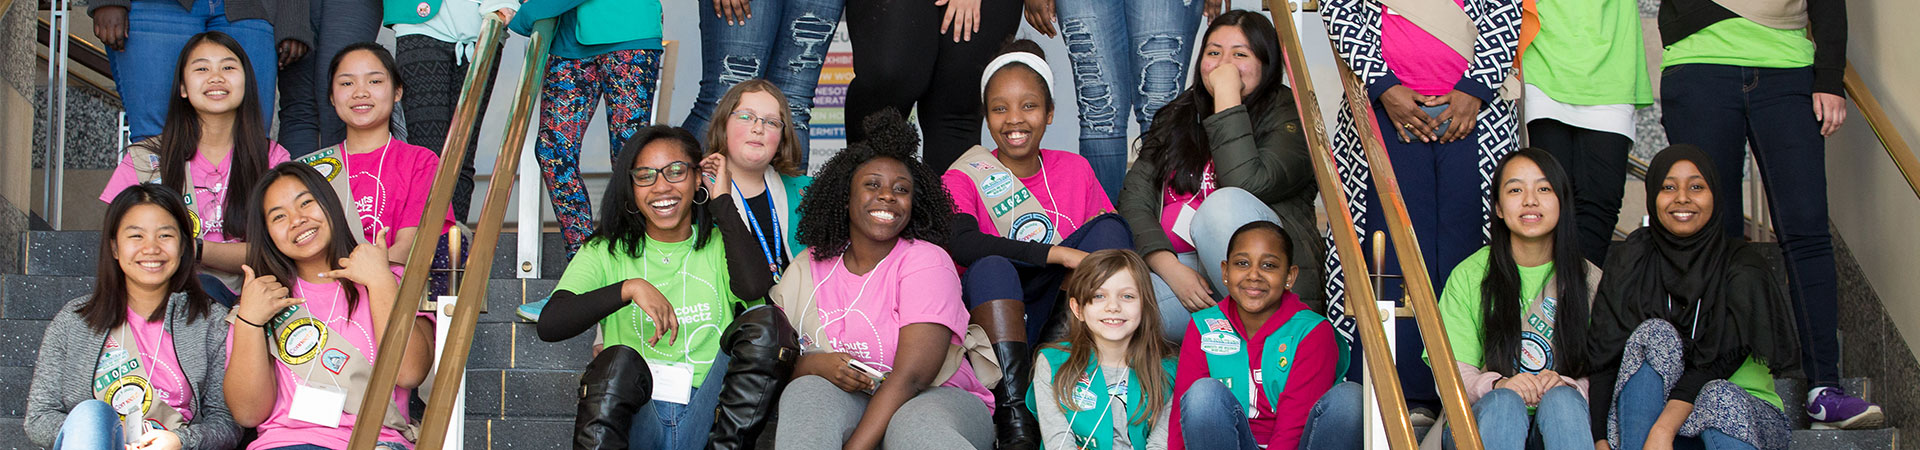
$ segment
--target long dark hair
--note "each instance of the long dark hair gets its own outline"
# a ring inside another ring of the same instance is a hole
[[[602,199],[600,216],[594,230],[587,240],[606,240],[611,251],[624,251],[629,257],[638,258],[643,256],[648,221],[638,209],[642,207],[633,193],[634,182],[630,173],[641,151],[652,142],[664,140],[680,148],[692,172],[689,176],[698,180],[701,175],[698,166],[701,156],[700,146],[692,133],[681,128],[663,125],[655,125],[638,130],[633,137],[629,138],[615,161],[613,173]],[[692,197],[683,200],[688,204],[694,235],[694,250],[702,249],[708,243],[715,221],[704,206],[692,204]],[[666,182],[663,178],[655,182]]]
[[[187,321],[190,323],[210,313],[211,298],[201,289],[196,277],[198,256],[188,211],[180,195],[165,187],[152,184],[134,184],[117,194],[109,205],[102,224],[95,281],[90,300],[75,311],[94,332],[105,333],[127,321],[128,297],[125,274],[117,262],[115,248],[117,235],[126,214],[137,205],[150,204],[164,209],[175,222],[179,230],[177,255],[179,259],[176,269],[169,277],[166,285],[168,293],[185,292],[188,309]],[[149,322],[160,322],[168,306],[164,297],[159,310],[164,312],[147,318]]]
[[[1514,160],[1525,158],[1535,163],[1553,188],[1560,205],[1553,243],[1554,282],[1558,292],[1554,316],[1554,370],[1562,375],[1576,378],[1585,376],[1589,370],[1584,344],[1589,326],[1587,266],[1579,248],[1574,203],[1574,191],[1566,171],[1547,151],[1535,148],[1523,148],[1504,157],[1495,173],[1498,178]],[[1522,336],[1521,281],[1511,242],[1511,231],[1502,219],[1490,220],[1491,234],[1488,269],[1481,285],[1481,343],[1483,352],[1482,369],[1506,376],[1514,375]],[[1494,180],[1496,203],[1499,180]]]
[[[264,199],[265,193],[272,184],[281,178],[290,177],[300,181],[323,210],[329,225],[328,243],[319,257],[324,258],[330,268],[339,269],[338,261],[351,255],[357,244],[343,211],[342,203],[326,178],[309,165],[297,162],[284,162],[272,168],[253,190],[246,221],[250,230],[261,236],[268,236]],[[255,270],[257,275],[273,275],[286,286],[292,287],[299,275],[296,262],[282,252],[270,238],[248,245],[246,263]],[[339,283],[347,299],[348,313],[352,314],[360,298],[357,284],[345,278],[338,278]]]
[[[407,85],[397,69],[397,64],[391,52],[379,43],[371,41],[366,41],[348,45],[335,54],[330,62],[328,72],[329,79],[325,82],[330,96],[334,85],[331,81],[331,77],[338,75],[340,66],[346,57],[355,51],[368,51],[382,64],[395,91],[403,91]]]
[[[832,157],[822,168],[798,207],[798,215],[803,218],[797,227],[797,240],[812,249],[815,261],[823,261],[844,254],[850,242],[849,205],[852,182],[855,170],[865,163],[880,158],[892,159],[902,163],[913,180],[913,188],[909,221],[898,237],[944,245],[949,230],[953,207],[952,198],[936,172],[913,155],[920,142],[914,130],[896,110],[888,107],[864,120],[865,138]]]
[[[1155,113],[1151,126],[1141,137],[1140,159],[1150,162],[1160,172],[1153,175],[1156,181],[1165,180],[1177,193],[1190,193],[1200,189],[1200,174],[1211,159],[1210,142],[1200,122],[1213,113],[1214,99],[1204,86],[1204,77],[1199,64],[1193,64],[1192,86]],[[1222,27],[1237,26],[1244,34],[1254,55],[1263,65],[1259,80],[1245,80],[1259,83],[1244,101],[1255,123],[1259,123],[1263,114],[1270,113],[1276,102],[1291,102],[1290,90],[1281,83],[1284,58],[1278,46],[1277,34],[1271,22],[1262,14],[1244,10],[1232,10],[1215,17],[1203,36],[1210,36]],[[1204,41],[1197,48],[1204,50]]]
[[[229,238],[246,240],[248,223],[243,217],[251,200],[246,197],[234,197],[233,193],[244,195],[253,191],[253,187],[268,168],[269,153],[271,149],[259,93],[262,86],[254,77],[253,66],[241,45],[227,34],[217,31],[209,31],[192,36],[180,52],[173,74],[175,79],[162,132],[159,137],[159,149],[161,182],[180,193],[188,192],[195,187],[185,185],[185,165],[199,150],[203,125],[198,112],[189,100],[179,95],[186,88],[183,73],[195,48],[206,43],[221,45],[236,55],[246,84],[239,107],[235,114],[232,131],[233,147],[229,156],[229,177],[226,190],[230,193],[223,208],[223,233]]]

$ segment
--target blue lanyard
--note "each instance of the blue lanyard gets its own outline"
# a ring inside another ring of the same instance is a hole
[[[770,197],[768,201],[773,231],[773,240],[770,248],[769,242],[759,226],[756,217],[742,192],[738,188],[737,183],[733,183],[733,189],[735,194],[741,201],[742,210],[746,216],[748,228],[753,232],[761,248],[776,281],[778,281],[780,273],[776,251],[784,251],[782,247],[782,234],[777,215],[776,206]],[[762,191],[764,195],[771,195],[771,190]]]

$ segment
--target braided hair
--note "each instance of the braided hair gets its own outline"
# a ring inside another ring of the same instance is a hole
[[[898,237],[943,245],[949,229],[954,203],[937,173],[915,156],[920,144],[918,135],[910,124],[895,110],[889,108],[864,120],[865,139],[840,152],[825,163],[798,207],[798,214],[802,219],[797,226],[797,240],[812,249],[816,262],[840,256],[847,250],[850,239],[850,195],[855,170],[868,162],[881,158],[893,159],[903,164],[913,180],[912,205],[907,224]]]

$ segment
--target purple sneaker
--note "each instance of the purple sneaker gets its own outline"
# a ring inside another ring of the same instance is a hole
[[[1806,406],[1806,412],[1812,420],[1812,429],[1866,429],[1883,427],[1885,420],[1881,407],[1866,401],[1847,394],[1843,389],[1835,387],[1821,387],[1814,389],[1808,393],[1810,400]]]

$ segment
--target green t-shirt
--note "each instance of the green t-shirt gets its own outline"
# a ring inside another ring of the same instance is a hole
[[[1456,361],[1467,363],[1476,367],[1483,367],[1483,346],[1481,341],[1482,323],[1481,303],[1482,299],[1481,286],[1489,267],[1490,247],[1483,247],[1458,264],[1450,274],[1442,291],[1438,307]],[[1521,285],[1521,312],[1525,312],[1544,288],[1546,281],[1552,276],[1554,264],[1550,262],[1536,267],[1519,266]]]
[[[585,243],[568,265],[555,289],[583,293],[635,278],[645,279],[670,300],[679,324],[678,338],[671,344],[664,335],[654,347],[645,343],[655,330],[654,321],[637,306],[630,304],[599,321],[605,346],[623,345],[637,350],[648,361],[658,363],[687,363],[693,365],[693,380],[702,380],[720,348],[720,335],[733,319],[734,305],[745,303],[731,291],[721,234],[715,231],[702,249],[694,251],[692,238],[676,243],[667,243],[646,239],[642,258],[632,258],[605,239],[593,239]]]
[[[1774,377],[1768,367],[1749,357],[1727,380],[1742,388],[1752,395],[1770,404],[1778,409],[1783,409],[1783,402],[1775,390]]]
[[[1646,62],[1638,4],[1630,0],[1589,0],[1585,1],[1544,1],[1538,3],[1541,29],[1521,58],[1523,81],[1539,88],[1557,102],[1575,105],[1603,105],[1626,104],[1641,106],[1652,104],[1653,98]]]
[[[1815,44],[1807,37],[1806,29],[1782,30],[1761,25],[1748,19],[1736,17],[1713,24],[1667,47],[1662,68],[1683,64],[1714,64],[1764,68],[1795,68],[1812,66],[1814,59]]]

